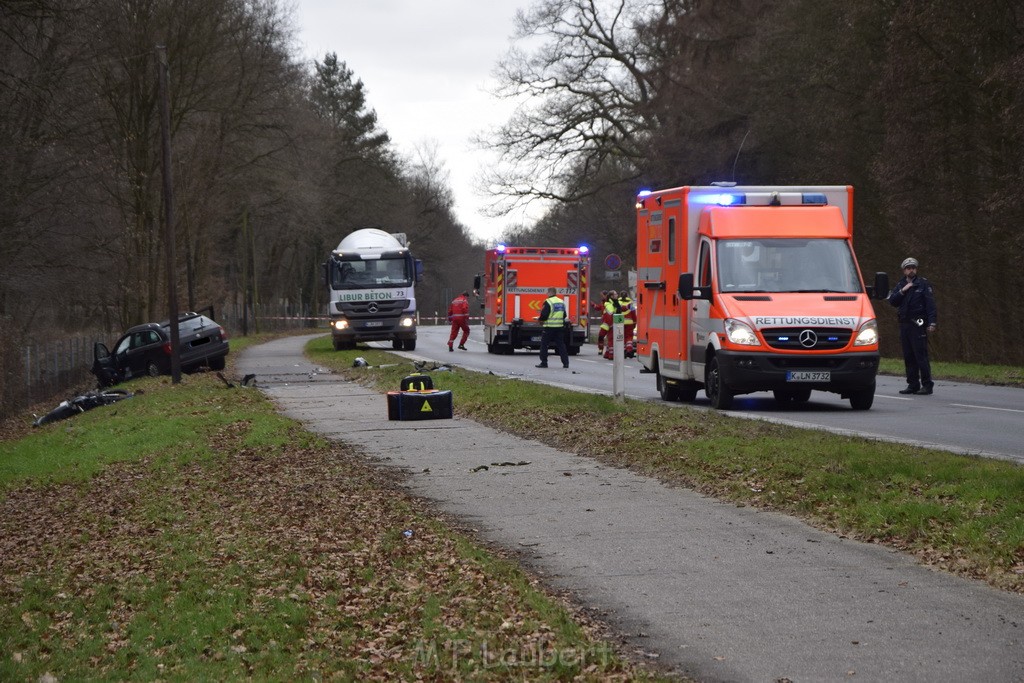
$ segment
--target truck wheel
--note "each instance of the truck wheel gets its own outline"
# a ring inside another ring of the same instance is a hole
[[[416,339],[408,339],[410,340],[405,340],[404,345],[404,351],[414,351],[416,347]]]
[[[402,350],[404,342],[400,339],[393,339],[392,342],[392,348],[395,350]]]
[[[339,351],[343,349],[344,345],[340,338],[336,337],[332,337],[332,341],[333,347],[335,351]]]
[[[852,409],[857,410],[867,410],[872,407],[875,390],[874,384],[870,388],[852,392],[848,395]]]
[[[713,355],[706,367],[705,376],[705,391],[710,401],[712,407],[719,410],[727,410],[732,406],[733,395],[723,384],[718,359]]]
[[[580,352],[581,347],[577,346],[569,346],[567,350],[568,355],[573,356],[577,356]]]

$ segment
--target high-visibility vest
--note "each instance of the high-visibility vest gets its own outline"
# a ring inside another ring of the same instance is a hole
[[[605,300],[603,308],[603,314],[600,328],[607,331],[613,323],[613,318],[615,311],[615,304],[610,300]]]
[[[628,297],[619,298],[619,302],[624,319],[623,321],[625,325],[636,325],[636,315],[632,300]]]
[[[558,328],[562,327],[566,318],[566,310],[564,301],[560,298],[556,296],[550,296],[545,302],[549,307],[549,314],[547,318],[543,323],[544,327]]]

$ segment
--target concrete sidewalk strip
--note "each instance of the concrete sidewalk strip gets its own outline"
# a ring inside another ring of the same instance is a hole
[[[388,421],[385,395],[322,373],[301,356],[308,337],[291,337],[248,349],[238,361],[240,373],[252,373],[284,414],[303,422],[312,431],[359,446],[385,466],[406,471],[408,488],[477,530],[481,537],[517,552],[551,587],[570,591],[580,603],[599,612],[638,649],[658,654],[660,662],[701,680],[1024,681],[1024,597],[922,567],[902,553],[824,533],[783,515],[730,504],[488,428],[465,419],[408,422]]]

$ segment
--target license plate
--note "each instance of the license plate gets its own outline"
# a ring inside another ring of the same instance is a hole
[[[383,321],[369,321],[365,323],[365,327],[382,327],[383,325]]]
[[[830,382],[830,371],[792,371],[787,373],[786,378],[787,382]]]
[[[541,336],[534,336],[532,337],[531,338],[531,342],[535,342],[539,343],[541,340]]]

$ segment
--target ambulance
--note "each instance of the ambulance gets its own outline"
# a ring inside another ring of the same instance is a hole
[[[655,373],[658,391],[664,400],[693,401],[702,387],[714,409],[729,409],[735,396],[770,390],[779,404],[808,402],[813,390],[840,394],[857,411],[871,408],[879,362],[878,329],[870,297],[883,298],[888,294],[887,275],[878,272],[873,287],[865,287],[852,246],[853,187],[849,186],[740,186],[724,183],[640,192],[636,197],[638,356],[644,372]]]
[[[538,317],[550,287],[554,287],[567,306],[566,347],[569,355],[577,355],[589,336],[589,322],[588,315],[590,260],[588,247],[519,247],[500,245],[486,251],[484,273],[476,277],[473,288],[483,297],[485,341],[490,354],[511,354],[517,349],[539,349],[542,330]]]

